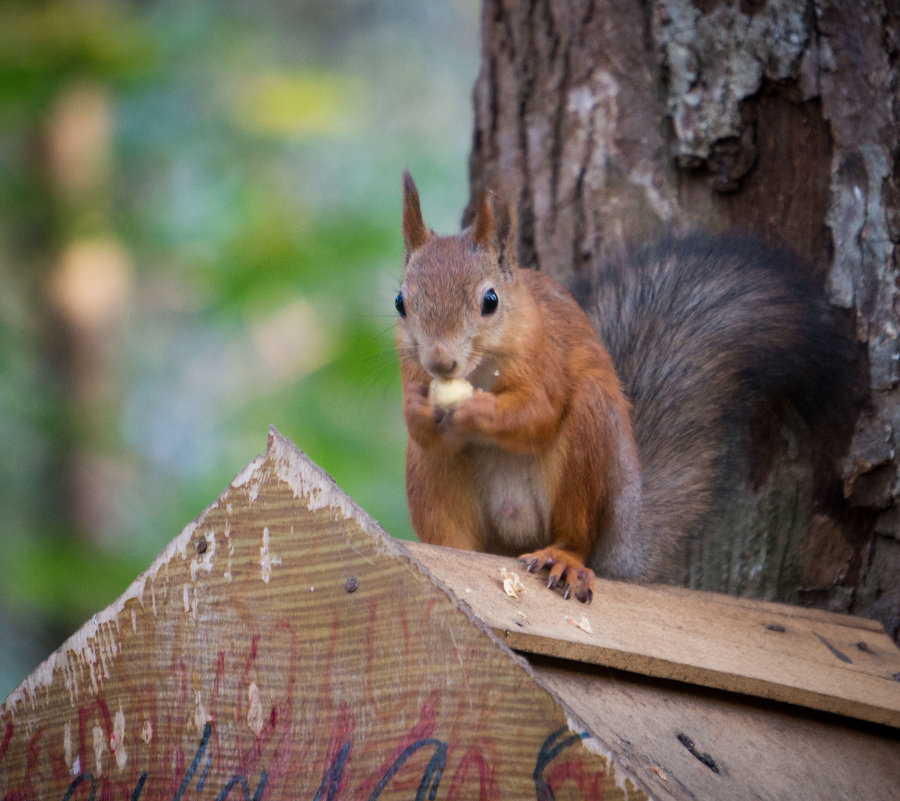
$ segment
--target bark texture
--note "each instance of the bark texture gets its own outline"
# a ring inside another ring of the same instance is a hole
[[[517,204],[521,264],[544,270],[574,287],[589,284],[596,256],[668,230],[743,230],[801,253],[846,316],[859,344],[862,412],[849,426],[840,475],[829,481],[811,455],[823,432],[808,432],[801,423],[758,435],[753,469],[742,473],[739,492],[685,551],[684,562],[673,568],[673,579],[692,586],[865,614],[881,619],[895,637],[900,625],[900,358],[900,283],[896,247],[900,233],[900,84],[897,62],[900,45],[900,4],[895,0],[788,0],[605,2],[598,0],[534,0],[524,3],[483,1],[483,62],[475,90],[475,129],[470,169],[473,198],[487,185]]]

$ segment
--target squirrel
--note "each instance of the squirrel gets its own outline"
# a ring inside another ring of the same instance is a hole
[[[693,235],[681,240],[666,238],[642,251],[596,265],[597,281],[586,302],[590,317],[563,286],[544,273],[516,264],[513,214],[482,193],[471,225],[455,236],[438,236],[424,224],[416,185],[407,170],[403,177],[402,229],[404,246],[403,279],[396,301],[404,417],[408,430],[406,485],[411,524],[421,541],[463,549],[519,556],[531,573],[549,567],[548,586],[587,603],[593,598],[596,574],[627,580],[660,580],[679,543],[711,508],[719,462],[726,458],[727,429],[753,415],[759,404],[783,397],[809,416],[844,408],[842,375],[847,349],[823,293],[791,268],[790,257],[746,237]]]

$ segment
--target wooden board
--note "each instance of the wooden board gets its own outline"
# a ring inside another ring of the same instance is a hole
[[[206,512],[183,531],[118,601],[83,626],[0,705],[0,799],[255,799],[425,799],[578,798],[642,799],[647,797],[607,745],[594,739],[573,713],[534,677],[529,667],[473,618],[296,448],[272,430],[267,454],[248,466]]]
[[[900,652],[878,622],[816,610],[730,597],[665,586],[599,581],[593,604],[586,606],[547,590],[541,577],[530,575],[514,560],[462,552],[415,543],[409,550],[515,650],[575,660],[799,705],[900,728]],[[518,599],[508,598],[501,588],[500,567],[512,569],[522,577],[528,590]],[[586,619],[590,633],[573,624]]]
[[[535,672],[548,687],[574,709],[599,739],[612,745],[622,765],[635,773],[654,798],[674,801],[702,799],[736,801],[885,801],[900,798],[900,731],[740,695],[586,665],[580,667],[533,657]]]

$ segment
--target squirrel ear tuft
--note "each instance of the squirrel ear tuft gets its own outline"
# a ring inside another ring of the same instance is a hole
[[[408,170],[404,170],[403,178],[402,229],[404,244],[404,262],[408,261],[410,255],[423,246],[428,241],[430,233],[425,224],[422,216],[417,188]]]
[[[495,223],[493,211],[489,193],[483,190],[478,201],[478,205],[473,230],[472,238],[475,244],[484,247],[496,247]]]
[[[514,252],[515,222],[515,210],[506,203],[499,200],[489,191],[483,191],[479,199],[475,220],[472,229],[472,238],[475,244],[496,250],[499,254],[501,265],[504,269],[508,269],[510,254]]]

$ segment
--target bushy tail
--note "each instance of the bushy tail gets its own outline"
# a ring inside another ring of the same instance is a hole
[[[633,408],[634,427],[642,468],[641,544],[647,572],[632,578],[657,579],[665,572],[673,551],[684,536],[698,531],[722,487],[723,466],[734,458],[735,443],[745,450],[752,422],[780,414],[789,403],[809,422],[850,420],[853,401],[850,340],[841,329],[823,293],[790,254],[770,249],[750,238],[695,235],[681,240],[669,238],[639,252],[629,253],[600,265],[586,306],[613,359]]]

